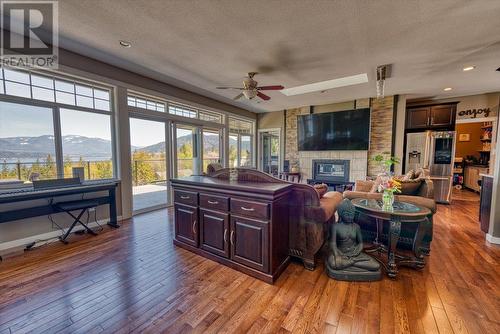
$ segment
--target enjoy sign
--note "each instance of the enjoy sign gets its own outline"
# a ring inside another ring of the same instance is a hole
[[[457,116],[458,119],[467,119],[486,118],[496,116],[496,112],[492,112],[489,107],[484,107],[486,108],[476,108],[458,111]]]

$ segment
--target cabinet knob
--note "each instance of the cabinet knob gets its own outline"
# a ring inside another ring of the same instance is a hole
[[[226,229],[224,229],[224,243],[227,243],[227,234],[228,230]]]
[[[195,220],[193,223],[192,228],[193,234],[196,234],[196,225],[197,221]]]
[[[190,199],[190,196],[185,196],[181,195],[180,198],[183,199]]]
[[[230,241],[233,246],[234,244],[234,231],[231,231],[230,237]]]
[[[218,201],[214,201],[208,200],[208,203],[211,204],[215,205],[219,203]]]
[[[248,208],[241,206],[241,209],[245,211],[253,211],[256,209],[252,208]]]

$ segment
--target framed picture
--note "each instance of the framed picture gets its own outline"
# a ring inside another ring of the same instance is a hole
[[[464,134],[459,134],[459,141],[462,142],[466,142],[470,141],[470,134],[466,133],[462,133]]]

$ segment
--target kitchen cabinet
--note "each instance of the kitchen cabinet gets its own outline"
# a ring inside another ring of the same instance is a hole
[[[480,174],[488,174],[488,167],[476,166],[467,166],[465,167],[464,178],[464,183],[465,187],[466,187],[477,192],[481,191],[478,182],[480,179]]]
[[[453,130],[455,125],[456,113],[456,104],[443,104],[441,105],[417,106],[411,106],[407,107],[406,118],[406,129],[409,130],[438,129],[446,129]]]

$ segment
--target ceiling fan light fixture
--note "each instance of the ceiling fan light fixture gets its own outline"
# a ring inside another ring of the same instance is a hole
[[[242,92],[244,96],[248,99],[252,99],[256,97],[257,93],[257,91],[253,90],[245,90]]]

